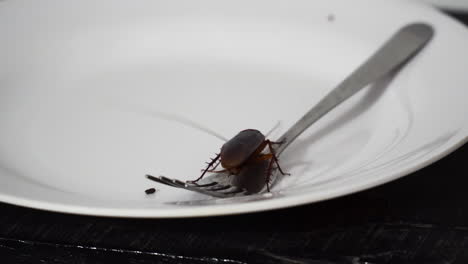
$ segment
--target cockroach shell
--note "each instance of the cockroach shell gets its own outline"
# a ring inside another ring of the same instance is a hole
[[[255,160],[257,161],[246,164],[242,167],[237,175],[232,176],[231,184],[240,188],[244,188],[250,193],[257,193],[261,191],[266,184],[267,176],[267,172],[270,161],[268,160]]]
[[[265,137],[260,131],[252,129],[248,129],[240,132],[230,140],[223,145],[220,152],[221,158],[221,163],[222,167],[228,169],[232,168],[236,168],[243,164],[258,148],[265,140]]]

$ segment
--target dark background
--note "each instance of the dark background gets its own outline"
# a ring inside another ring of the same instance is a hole
[[[19,207],[0,203],[0,263],[133,263],[137,264],[156,263],[292,263],[359,264],[420,263],[468,264],[468,167],[468,144],[441,160],[406,177],[370,190],[328,201],[286,209],[244,215],[204,218],[176,219],[128,219],[82,216],[54,213]],[[468,14],[449,13],[467,25]]]

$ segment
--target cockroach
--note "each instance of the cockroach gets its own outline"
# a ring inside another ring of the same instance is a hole
[[[289,175],[288,173],[284,173],[279,164],[277,156],[272,145],[279,145],[283,143],[271,141],[264,136],[260,131],[253,129],[247,129],[240,132],[235,136],[224,144],[222,146],[219,154],[209,162],[207,166],[202,172],[201,176],[192,182],[196,182],[202,179],[207,172],[212,172],[221,173],[225,172],[235,176],[233,182],[236,186],[244,188],[253,193],[260,191],[266,182],[268,192],[270,191],[269,184],[274,162],[282,175]],[[214,171],[220,163],[224,170]],[[263,153],[268,146],[269,153]],[[263,174],[264,178],[258,178],[262,176]]]

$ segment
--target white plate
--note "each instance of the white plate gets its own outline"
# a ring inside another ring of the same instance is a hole
[[[440,8],[450,10],[466,12],[468,11],[468,1],[464,0],[420,0],[420,1],[432,4]]]
[[[463,26],[429,7],[416,3],[371,0],[345,1],[125,1],[60,1],[0,1],[0,124],[0,201],[49,210],[81,214],[136,217],[180,217],[218,215],[260,211],[320,201],[366,189],[398,178],[436,161],[462,144],[468,135],[468,110],[466,106],[468,75],[468,34]],[[206,162],[224,143],[207,130],[229,138],[242,129],[253,128],[266,132],[280,120],[281,124],[270,137],[275,139],[340,81],[362,62],[399,27],[414,21],[431,23],[436,31],[433,41],[394,80],[385,80],[361,92],[314,125],[282,154],[281,164],[292,175],[273,188],[272,195],[256,195],[241,199],[215,199],[150,182],[143,177],[147,173],[185,179],[195,179]],[[143,191],[152,185],[160,189],[156,194],[147,196]]]

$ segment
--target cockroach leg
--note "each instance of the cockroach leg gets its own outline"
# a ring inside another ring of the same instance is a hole
[[[219,166],[221,162],[219,161],[217,162],[216,163],[212,169],[213,170],[214,170]],[[218,156],[221,154],[217,154]]]
[[[266,176],[266,180],[267,192],[270,192],[270,186],[269,186],[270,184],[272,171],[272,167],[274,160],[274,155],[271,155],[270,161],[267,169]]]
[[[290,175],[290,173],[284,173],[280,166],[274,150],[272,146],[272,144],[275,144],[275,143],[268,140],[267,141],[267,142],[270,152],[272,155],[272,159],[273,159],[282,175]],[[277,143],[276,141],[276,144],[282,144],[284,142]]]
[[[265,182],[267,187],[267,191],[270,192],[269,183],[270,185],[272,172],[273,166],[274,161],[275,163],[275,159],[273,154],[269,153],[270,154],[262,154],[256,158],[258,158],[258,160],[269,160],[269,164],[265,174]]]
[[[262,154],[258,156],[258,160],[269,160],[273,159],[273,154],[269,153],[271,154]]]
[[[207,166],[203,171],[200,177],[195,180],[189,182],[194,183],[195,183],[203,178],[204,176],[217,161],[220,157],[220,154],[216,154],[218,155],[210,161]],[[212,169],[213,171],[217,166],[219,163]]]

